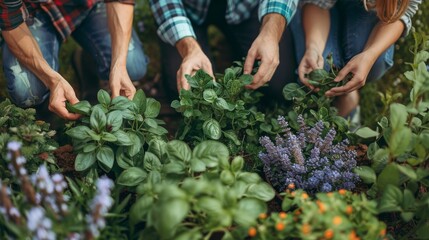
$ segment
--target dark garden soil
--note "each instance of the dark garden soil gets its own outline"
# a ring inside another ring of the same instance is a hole
[[[74,170],[74,164],[76,156],[76,155],[73,151],[73,146],[69,145],[65,145],[56,149],[53,153],[56,159],[56,163],[60,168],[63,174],[69,177],[75,178],[78,177],[82,177],[79,173]]]

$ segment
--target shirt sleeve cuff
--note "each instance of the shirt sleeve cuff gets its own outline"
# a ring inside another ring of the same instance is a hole
[[[134,5],[135,5],[135,0],[104,0],[105,3],[118,2],[125,4]]]
[[[192,37],[196,38],[196,36],[193,29],[190,21],[187,17],[181,16],[177,16],[169,19],[159,26],[157,33],[163,41],[172,45],[173,47],[176,43],[176,42],[183,38],[188,37]]]
[[[399,19],[404,23],[405,27],[404,31],[403,32],[402,37],[403,37],[407,36],[410,32],[412,27],[412,21],[410,17],[403,15],[405,16],[403,16]]]
[[[284,1],[274,0],[267,0],[265,1],[261,1],[261,3],[259,7],[259,20],[262,21],[262,18],[266,15],[272,13],[277,13],[283,16],[284,16],[287,21],[289,24],[291,20],[296,11],[297,7],[297,0],[290,0]]]

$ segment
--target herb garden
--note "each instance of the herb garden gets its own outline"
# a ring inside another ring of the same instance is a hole
[[[380,112],[372,125],[356,127],[350,125],[348,120],[339,116],[324,92],[336,85],[347,83],[348,78],[338,83],[333,81],[337,71],[328,57],[332,67],[330,71],[316,70],[308,75],[311,84],[318,87],[321,91],[314,92],[296,83],[287,84],[283,89],[284,105],[267,107],[260,103],[262,94],[245,88],[253,80],[251,75],[243,74],[242,62],[236,62],[214,79],[202,70],[187,78],[191,90],[181,90],[179,98],[170,104],[182,117],[177,132],[168,134],[166,123],[158,117],[162,105],[139,89],[132,100],[120,96],[113,99],[104,89],[98,92],[96,105],[83,100],[75,105],[67,105],[68,111],[83,115],[78,121],[66,123],[64,134],[51,130],[49,124],[36,119],[34,109],[20,109],[7,100],[0,103],[0,239],[170,239],[183,240],[218,239],[429,239],[429,73],[426,63],[429,58],[429,40],[425,35],[414,32],[413,59],[404,75],[412,88],[402,101],[395,95],[381,93],[384,111]]]

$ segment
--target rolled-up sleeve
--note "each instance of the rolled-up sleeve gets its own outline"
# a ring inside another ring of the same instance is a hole
[[[135,0],[104,0],[105,3],[118,2],[125,4],[135,5]]]
[[[185,9],[181,0],[151,0],[150,5],[156,21],[159,26],[157,32],[160,38],[165,42],[170,44],[174,46],[176,42],[183,38],[188,37],[192,37],[196,38],[192,25],[189,19],[186,15]]]
[[[290,22],[292,18],[296,11],[298,3],[298,0],[262,0],[260,1],[259,12],[259,18],[261,21],[263,17],[268,14],[273,13],[277,13],[285,17],[288,23]]]
[[[404,36],[408,35],[412,27],[412,19],[414,15],[415,15],[419,8],[419,6],[422,2],[422,0],[411,0],[407,9],[403,16],[402,15],[401,19],[405,25],[405,29],[403,35]]]
[[[28,16],[28,11],[22,1],[23,0],[3,0],[1,1],[0,2],[0,30],[5,31],[12,30],[16,28],[26,20]]]

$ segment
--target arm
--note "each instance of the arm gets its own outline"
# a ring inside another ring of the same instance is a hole
[[[358,89],[365,85],[366,79],[373,65],[382,53],[385,51],[400,38],[405,28],[404,23],[400,20],[397,21],[389,24],[380,22],[375,26],[369,38],[363,51],[350,60],[347,64],[338,74],[335,81],[340,81],[346,77],[348,73],[353,73],[353,77],[345,86],[333,88],[325,93],[328,97],[342,95]]]
[[[299,77],[302,83],[313,89],[314,87],[308,83],[306,77],[305,79],[305,74],[310,72],[315,69],[319,69],[323,68],[324,60],[322,55],[325,48],[329,33],[330,25],[330,15],[329,10],[324,9],[312,4],[306,4],[303,8],[302,12],[302,16],[303,30],[304,28],[306,43],[305,41],[306,50],[304,55],[299,66],[298,71]]]
[[[66,110],[65,102],[68,101],[72,104],[79,102],[71,85],[58,73],[51,68],[44,58],[36,41],[32,35],[26,24],[20,24],[19,26],[11,30],[6,31],[2,31],[3,38],[11,51],[21,64],[27,68],[39,78],[50,90],[50,96],[49,109],[61,117],[70,120],[75,120],[79,118],[79,115],[70,113]]]
[[[131,38],[134,6],[131,4],[126,4],[119,2],[110,2],[106,4],[108,20],[108,25],[112,41],[112,55],[109,80],[109,85],[111,89],[113,98],[122,95],[131,99],[135,95],[136,90],[127,72],[126,65],[129,43]]]
[[[190,21],[186,15],[185,9],[181,0],[151,0],[150,5],[156,21],[159,26],[158,30],[158,34],[163,41],[176,47],[183,60],[181,65],[177,73],[177,87],[179,92],[181,88],[189,89],[189,85],[184,75],[195,73],[193,72],[199,69],[202,69],[213,76],[212,66],[210,61],[204,53],[198,43]]]
[[[287,21],[289,23],[296,9],[298,1],[294,0],[281,1],[277,0],[270,0],[266,1],[260,1],[259,12],[260,19],[262,19],[262,24],[260,32],[258,36],[254,41],[248,52],[244,66],[244,74],[250,74],[256,60],[261,60],[261,64],[256,74],[255,74],[253,82],[247,87],[251,89],[256,89],[263,85],[271,79],[279,63],[279,43],[283,34]]]

